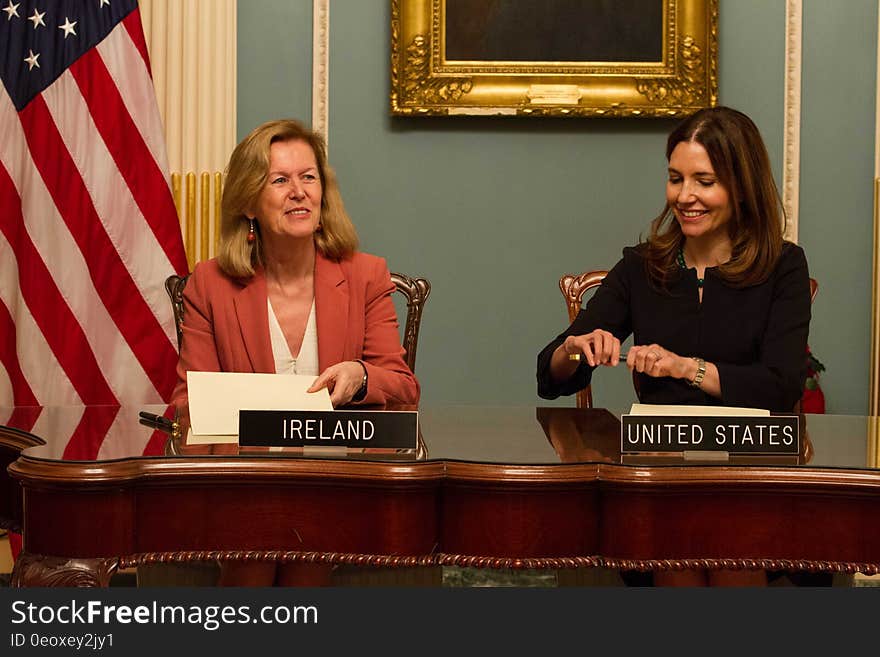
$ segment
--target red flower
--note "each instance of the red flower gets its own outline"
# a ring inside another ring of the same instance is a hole
[[[801,401],[801,413],[820,414],[825,413],[825,399],[823,391],[819,388],[818,383],[814,389],[805,389]]]
[[[807,377],[805,381],[804,390],[801,402],[801,412],[808,413],[825,413],[825,398],[819,382],[819,377],[821,372],[825,371],[825,367],[811,352],[808,345],[806,349],[807,359]]]

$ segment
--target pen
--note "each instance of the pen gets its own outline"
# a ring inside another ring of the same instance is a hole
[[[568,359],[571,361],[580,361],[583,356],[579,353],[568,354]],[[627,358],[627,354],[619,354],[619,362],[626,362]]]
[[[140,411],[139,416],[140,418],[160,427],[172,428],[174,424],[173,421],[165,417],[144,411]]]

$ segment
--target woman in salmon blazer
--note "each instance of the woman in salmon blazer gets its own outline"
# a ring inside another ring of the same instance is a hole
[[[173,402],[185,404],[187,371],[292,373],[316,376],[310,391],[328,388],[334,407],[349,404],[417,404],[420,386],[403,359],[396,316],[391,297],[394,287],[384,259],[357,251],[358,236],[345,210],[321,137],[292,120],[277,120],[259,126],[240,142],[231,155],[224,186],[218,257],[197,265],[185,286],[183,332]]]

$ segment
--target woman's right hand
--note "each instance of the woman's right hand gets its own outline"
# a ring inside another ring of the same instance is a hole
[[[573,336],[568,336],[560,347],[569,356],[577,354],[592,367],[599,365],[609,366],[613,367],[618,365],[621,345],[620,340],[611,333],[601,329],[596,329],[588,334]]]

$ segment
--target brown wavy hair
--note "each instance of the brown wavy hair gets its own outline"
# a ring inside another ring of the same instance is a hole
[[[226,170],[222,199],[220,234],[217,259],[220,267],[227,275],[237,278],[250,278],[257,268],[265,265],[261,236],[257,227],[257,239],[252,243],[246,242],[249,226],[247,209],[255,206],[268,178],[272,143],[299,140],[306,142],[315,153],[322,190],[320,230],[314,234],[316,247],[326,258],[337,261],[350,257],[357,250],[358,240],[356,231],[345,210],[334,173],[328,163],[323,137],[294,120],[284,119],[267,122],[257,127],[240,142],[233,151]]]
[[[700,110],[680,123],[667,138],[666,161],[680,142],[697,142],[705,148],[719,183],[727,190],[732,206],[731,216],[727,225],[732,247],[731,259],[718,267],[718,274],[732,287],[745,287],[762,282],[769,277],[781,253],[783,244],[784,212],[780,196],[773,177],[768,154],[759,130],[750,118],[737,110],[722,106]],[[677,254],[684,244],[684,236],[668,201],[662,211],[652,222],[649,236],[643,247],[648,274],[654,283],[664,289],[677,269]]]

